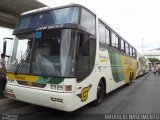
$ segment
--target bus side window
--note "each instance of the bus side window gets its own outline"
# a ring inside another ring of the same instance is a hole
[[[131,45],[130,47],[130,55],[132,58],[133,54],[133,49]]]
[[[129,47],[128,43],[125,42],[125,52],[128,56],[129,54]]]
[[[88,40],[84,34],[80,34],[79,47],[79,56],[89,56],[89,46],[90,42],[89,44],[89,38]]]
[[[118,49],[119,40],[118,36],[114,33],[112,31],[112,47]]]
[[[124,52],[125,52],[124,40],[121,39],[121,46],[120,44],[121,48],[121,51]]]
[[[84,37],[84,35],[82,34],[80,34],[79,43],[79,51],[78,49],[79,53],[79,56],[83,56],[83,44],[82,46],[83,42],[82,44]]]
[[[76,73],[77,79],[78,81],[83,80],[83,78],[90,74],[90,73],[93,69],[94,65],[96,49],[96,39],[92,36],[86,33],[80,33],[78,38],[77,47],[76,63]]]

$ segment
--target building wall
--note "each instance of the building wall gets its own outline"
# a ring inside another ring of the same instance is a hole
[[[3,41],[4,37],[12,37],[13,38],[12,34],[13,30],[8,28],[0,27],[0,55],[3,51]],[[7,52],[6,50],[7,54],[11,52],[11,47],[13,43],[13,41],[8,40],[7,43]]]

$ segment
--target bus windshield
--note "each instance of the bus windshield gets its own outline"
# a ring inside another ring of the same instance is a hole
[[[65,29],[63,29],[59,30],[41,31],[42,35],[41,38],[35,38],[33,33],[16,36],[22,41],[27,39],[28,41],[28,46],[26,51],[23,55],[19,63],[12,63],[8,71],[13,73],[20,74],[40,75],[43,76],[53,76],[70,77],[74,77],[75,75],[75,61],[77,34],[77,30]]]
[[[25,29],[29,28],[42,26],[47,25],[56,24],[73,23],[78,24],[78,11],[79,11],[78,7],[67,7],[69,8],[64,8],[52,10],[50,10],[42,12],[30,14],[27,15],[23,15],[21,16],[16,28],[17,29]]]

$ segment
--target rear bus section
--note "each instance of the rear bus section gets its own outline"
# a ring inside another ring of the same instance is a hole
[[[137,59],[136,61],[137,56],[137,52],[136,49],[117,33],[104,22],[103,20],[99,19],[98,20],[99,44],[99,66],[103,68],[109,68],[109,70],[100,73],[106,79],[107,83],[107,92],[109,92],[125,84],[129,84],[133,81],[132,80],[136,78],[137,64]]]

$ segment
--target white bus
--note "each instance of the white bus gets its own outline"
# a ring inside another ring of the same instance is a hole
[[[149,70],[151,62],[148,62],[150,61],[146,58],[145,57],[142,53],[137,52],[137,77],[139,77],[144,75],[149,72]]]
[[[13,33],[15,36],[15,43],[22,43],[27,41],[27,48],[19,63],[12,62],[7,74],[7,84],[5,90],[5,95],[10,98],[29,103],[52,108],[64,111],[73,111],[91,102],[92,102],[96,105],[100,104],[105,94],[110,92],[119,87],[125,84],[131,84],[132,80],[136,78],[136,69],[137,64],[136,59],[136,49],[126,41],[118,34],[100,19],[95,14],[85,7],[77,4],[45,9],[40,9],[21,14],[18,24]],[[12,61],[16,60],[16,52],[19,52],[15,46],[22,46],[15,44]]]

